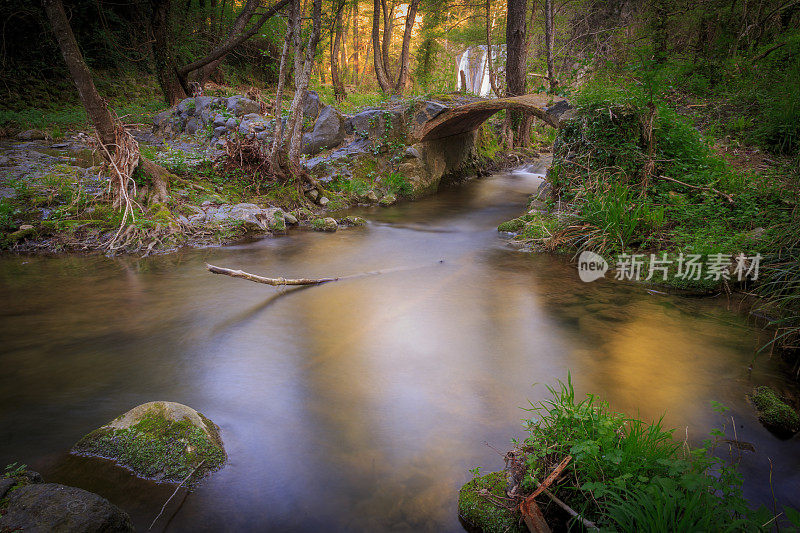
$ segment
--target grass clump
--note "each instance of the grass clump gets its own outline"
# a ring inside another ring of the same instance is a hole
[[[772,388],[765,386],[761,386],[755,388],[749,396],[750,400],[756,408],[759,414],[759,420],[767,427],[778,433],[789,436],[800,430],[800,418],[793,408],[779,398]]]

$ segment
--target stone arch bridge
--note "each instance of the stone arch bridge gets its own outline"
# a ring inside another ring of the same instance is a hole
[[[502,110],[514,110],[529,114],[556,128],[559,127],[561,118],[571,107],[565,98],[555,98],[540,94],[529,94],[520,96],[480,100],[449,108],[419,126],[414,133],[414,137],[417,142],[424,142],[444,138],[477,130],[479,126],[493,115]]]
[[[537,94],[522,96],[479,100],[451,107],[445,107],[432,116],[428,114],[421,120],[417,120],[416,125],[409,135],[411,144],[400,164],[399,172],[410,180],[417,197],[436,191],[442,182],[459,179],[469,168],[469,164],[475,152],[477,131],[481,124],[501,110],[517,110],[534,116],[556,128],[560,127],[561,121],[570,115],[571,106],[566,99]]]

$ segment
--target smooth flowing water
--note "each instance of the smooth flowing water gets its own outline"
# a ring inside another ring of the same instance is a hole
[[[140,403],[155,400],[177,401],[194,407],[220,425],[230,461],[185,498],[182,491],[154,528],[175,531],[302,531],[461,530],[456,513],[457,490],[477,464],[485,471],[499,469],[510,439],[523,437],[521,408],[548,395],[544,386],[571,375],[579,393],[598,393],[619,410],[648,419],[661,417],[695,443],[725,421],[711,410],[712,399],[731,407],[739,439],[755,444],[756,452],[741,457],[749,498],[771,504],[768,457],[774,462],[773,485],[779,503],[800,507],[800,451],[797,440],[780,441],[760,426],[744,397],[754,384],[787,385],[777,361],[753,355],[764,339],[727,300],[691,299],[647,293],[644,287],[607,280],[582,284],[573,265],[552,256],[520,253],[509,248],[494,227],[519,213],[539,179],[528,174],[500,174],[463,185],[422,201],[363,212],[370,225],[329,234],[300,231],[235,246],[196,250],[147,259],[88,257],[4,257],[0,262],[0,464],[21,461],[40,471],[48,481],[79,486],[102,494],[131,514],[139,530],[145,530],[175,487],[141,480],[102,460],[70,457],[67,452],[81,436]],[[294,290],[282,290],[205,272],[205,262],[267,275],[321,277],[400,267],[414,268]]]

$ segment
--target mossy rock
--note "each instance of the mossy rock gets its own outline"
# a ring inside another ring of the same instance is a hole
[[[496,228],[500,232],[514,232],[518,231],[524,227],[526,223],[522,218],[516,218],[502,223]]]
[[[132,471],[138,476],[159,481],[180,483],[194,471],[193,480],[197,480],[208,473],[221,467],[227,458],[217,425],[190,407],[175,402],[157,401],[140,405],[84,437],[73,447],[72,454],[98,456],[113,460]]]
[[[352,215],[345,217],[342,222],[346,225],[353,226],[364,226],[368,223],[366,220],[360,217]]]
[[[521,515],[499,506],[481,494],[484,490],[496,497],[501,499],[507,497],[505,493],[507,484],[505,472],[494,472],[481,477],[476,477],[461,487],[459,492],[458,505],[459,516],[471,527],[484,533],[526,533],[527,529],[521,521]]]
[[[312,221],[311,226],[315,231],[335,232],[338,228],[338,224],[336,220],[330,217],[324,218],[317,218]]]
[[[787,404],[778,397],[774,390],[766,386],[761,386],[755,388],[749,396],[750,400],[758,411],[760,421],[769,429],[780,436],[788,437],[800,430],[800,418],[797,413]]]

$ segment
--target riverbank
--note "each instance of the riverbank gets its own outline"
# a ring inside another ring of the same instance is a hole
[[[208,246],[234,242],[244,237],[282,234],[289,225],[327,232],[354,225],[343,210],[357,206],[376,205],[384,206],[434,193],[440,186],[520,163],[520,157],[536,157],[534,148],[516,155],[501,153],[495,132],[497,124],[486,124],[474,145],[465,143],[463,156],[431,175],[426,160],[437,156],[426,152],[424,161],[412,145],[412,124],[420,125],[460,101],[461,95],[385,101],[347,116],[320,101],[318,94],[311,92],[304,106],[305,169],[314,175],[318,186],[301,188],[265,176],[256,141],[268,146],[274,121],[259,113],[267,106],[268,95],[254,94],[255,99],[224,95],[192,98],[153,116],[153,128],[131,129],[143,156],[163,166],[170,174],[166,201],[145,205],[148,193],[146,180],[139,183],[131,217],[124,220],[123,210],[107,202],[108,171],[86,132],[60,133],[56,143],[48,130],[28,130],[16,133],[14,139],[0,142],[0,231],[0,248],[20,253],[48,253],[72,251],[149,254],[173,251],[183,246]],[[343,215],[332,223],[329,212]]]
[[[635,86],[592,83],[579,90],[573,99],[576,106],[575,116],[560,128],[546,185],[532,198],[523,214],[499,225],[498,230],[508,234],[512,242],[523,249],[575,255],[590,251],[603,272],[586,282],[604,276],[623,280],[644,281],[669,290],[698,295],[738,292],[759,297],[756,314],[766,317],[775,330],[775,347],[788,350],[793,361],[798,333],[800,251],[800,179],[796,159],[730,140],[712,143],[713,137],[695,128],[696,113],[683,99],[669,100],[648,95]]]

